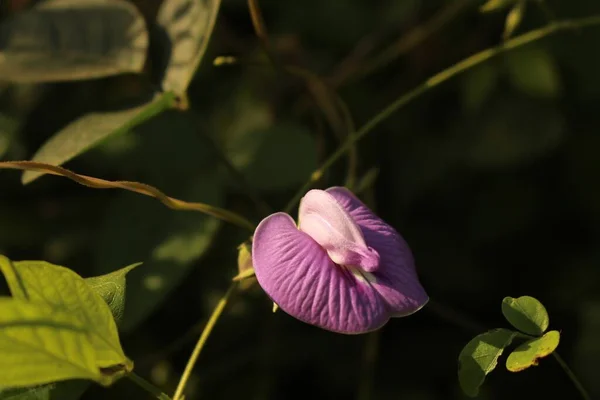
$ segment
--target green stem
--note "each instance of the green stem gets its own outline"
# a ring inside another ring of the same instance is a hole
[[[258,211],[262,214],[269,214],[272,212],[272,208],[263,200],[258,192],[246,179],[242,172],[239,171],[231,162],[225,152],[211,135],[203,132],[198,129],[200,135],[202,135],[206,140],[230,174],[237,182],[240,188],[245,191],[248,196],[254,203]],[[193,119],[197,126],[200,126],[199,122],[199,118],[197,114],[191,111],[189,116]]]
[[[323,174],[329,168],[350,149],[352,145],[364,137],[396,112],[414,100],[452,78],[501,54],[526,45],[556,33],[563,31],[593,26],[600,25],[600,14],[589,17],[573,20],[565,20],[552,23],[542,28],[530,31],[505,42],[500,45],[482,51],[467,58],[431,77],[411,91],[401,96],[373,117],[357,131],[348,137],[347,141],[323,163],[319,169],[314,172],[306,183],[286,206],[285,211],[289,213],[299,201],[303,195]]]
[[[363,66],[352,69],[329,80],[336,87],[345,85],[357,80],[362,79],[374,73],[387,66],[392,62],[416,47],[434,34],[442,29],[447,24],[469,6],[473,6],[473,2],[466,0],[456,0],[451,2],[443,9],[424,24],[417,27],[393,43]]]
[[[363,356],[364,356],[361,377],[359,384],[357,398],[360,400],[369,400],[373,398],[373,384],[375,373],[375,366],[379,350],[380,334],[380,330],[368,334],[366,338]]]
[[[562,358],[557,352],[552,352],[553,355],[566,374],[570,379],[584,400],[592,400],[589,394],[583,386],[579,380],[573,372]]]
[[[231,296],[234,292],[237,286],[236,282],[233,282],[230,286],[227,291],[217,304],[212,313],[189,359],[178,385],[172,400],[179,400],[182,398],[183,392],[199,356],[213,329],[221,315]]]
[[[152,384],[136,374],[132,372],[127,375],[127,376],[131,381],[149,393],[155,398],[159,400],[172,400],[168,395],[164,393],[158,388],[153,385]]]

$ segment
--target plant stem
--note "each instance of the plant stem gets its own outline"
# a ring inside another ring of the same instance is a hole
[[[159,400],[172,400],[168,395],[164,393],[158,388],[138,375],[131,371],[127,376],[131,381],[149,393],[154,397]]]
[[[546,26],[523,34],[494,47],[486,49],[467,58],[431,77],[408,93],[402,95],[368,121],[357,131],[348,137],[347,141],[324,162],[318,170],[314,171],[311,177],[288,204],[285,209],[287,213],[296,205],[302,196],[319,177],[350,149],[352,145],[361,139],[390,117],[397,111],[429,91],[454,77],[499,55],[531,43],[559,32],[593,26],[600,25],[600,14],[594,16],[572,20],[557,21]]]
[[[357,399],[362,400],[369,400],[373,398],[373,384],[375,373],[375,366],[379,350],[380,334],[380,330],[369,333],[368,336],[367,334],[363,355],[364,359],[363,360],[361,379],[359,383]]]
[[[97,189],[122,189],[155,198],[168,207],[175,210],[200,212],[249,230],[253,232],[256,226],[243,216],[234,212],[207,204],[196,202],[188,202],[168,196],[156,188],[139,182],[125,181],[111,181],[84,175],[77,174],[64,168],[44,163],[29,161],[7,161],[5,162],[0,162],[0,169],[12,169],[38,171],[48,174],[65,177],[85,186]]]
[[[225,152],[211,135],[203,132],[199,129],[197,129],[199,135],[203,136],[211,147],[232,177],[236,180],[240,188],[245,191],[248,196],[254,203],[258,211],[262,214],[268,214],[272,213],[272,208],[263,200],[258,192],[246,179],[242,172],[235,167],[229,159]],[[200,126],[199,122],[199,118],[197,114],[193,112],[190,112],[190,116],[194,121],[196,126]]]
[[[557,352],[553,352],[552,354],[576,388],[579,392],[581,396],[584,400],[592,400],[589,394],[583,386],[579,380],[573,372],[562,358]]]
[[[237,286],[237,282],[232,282],[227,291],[219,301],[213,311],[189,359],[183,374],[180,380],[172,400],[180,400],[186,385],[191,375],[193,369],[204,346],[213,329],[221,315],[231,296],[234,292]]]
[[[323,80],[319,75],[300,67],[292,65],[285,65],[281,62],[272,48],[265,22],[259,5],[258,0],[248,0],[248,7],[253,27],[256,35],[260,42],[262,48],[273,67],[284,73],[301,79],[304,83],[307,91],[312,99],[316,109],[320,110],[335,134],[343,134],[342,129],[336,122],[338,120],[345,125],[345,130],[348,137],[354,132],[354,123],[348,106],[340,95]],[[351,186],[354,182],[358,160],[358,152],[355,146],[351,145],[349,149],[348,174],[347,180]],[[342,136],[341,141],[345,140]]]
[[[455,0],[442,9],[429,20],[422,25],[416,27],[393,43],[379,54],[366,61],[365,65],[353,65],[343,69],[339,69],[329,78],[329,82],[335,87],[346,85],[356,80],[362,79],[387,66],[393,61],[418,46],[449,23],[453,19],[469,6],[474,4],[468,0]]]

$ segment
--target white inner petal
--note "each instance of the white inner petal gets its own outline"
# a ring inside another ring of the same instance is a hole
[[[374,271],[377,267],[379,262],[379,254],[367,245],[360,229],[353,219],[337,202],[333,196],[323,190],[311,190],[305,195],[300,204],[299,215],[299,229],[310,236],[325,249],[333,262],[342,265],[352,265],[358,268]]]

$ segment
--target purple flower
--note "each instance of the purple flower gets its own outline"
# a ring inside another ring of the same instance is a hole
[[[346,188],[334,187],[324,190],[310,190],[300,202],[298,227],[289,215],[281,212],[273,214],[261,221],[254,234],[252,257],[256,276],[263,289],[282,310],[300,320],[331,331],[348,334],[358,334],[378,329],[392,317],[406,316],[417,311],[427,303],[428,297],[418,279],[409,247],[396,231],[377,216]]]

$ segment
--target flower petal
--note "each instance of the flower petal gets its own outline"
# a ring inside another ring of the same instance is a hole
[[[376,250],[380,256],[380,268],[372,274],[377,278],[372,284],[383,297],[388,305],[393,316],[403,316],[411,314],[419,310],[428,302],[429,298],[419,281],[416,271],[412,253],[407,244],[397,231],[377,216],[349,190],[343,187],[333,187],[326,190],[349,213],[360,228],[367,244]]]
[[[351,334],[367,332],[379,328],[389,319],[388,310],[382,298],[365,279],[357,278],[357,273],[335,264],[328,256],[325,250],[309,236],[297,228],[293,219],[285,213],[275,213],[262,221],[256,229],[253,240],[253,263],[258,281],[267,294],[287,313],[304,322],[335,332]]]
[[[340,206],[332,195],[322,190],[311,190],[302,198],[299,208],[299,229],[307,234],[326,250],[332,261],[340,265],[360,267],[363,271],[372,272],[378,269],[379,263],[379,254],[367,245],[360,229],[349,214]]]

